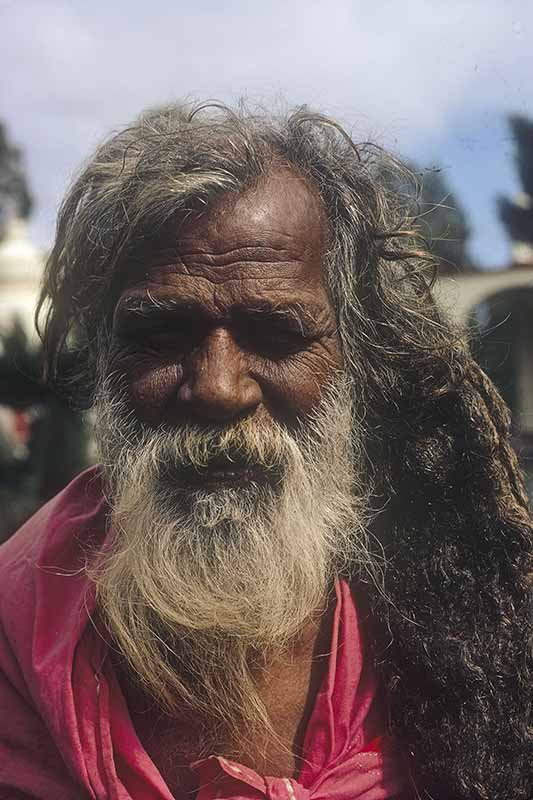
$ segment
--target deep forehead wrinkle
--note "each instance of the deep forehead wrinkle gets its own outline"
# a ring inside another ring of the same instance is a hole
[[[279,259],[298,260],[304,256],[304,249],[292,236],[275,233],[276,242],[267,235],[260,239],[255,240],[248,238],[242,241],[229,241],[226,245],[215,248],[209,240],[196,237],[180,238],[179,242],[172,244],[164,240],[152,244],[149,254],[141,247],[131,253],[130,260],[135,262],[148,260],[155,263],[163,263],[167,260],[171,261],[182,262],[195,257],[205,257],[213,260],[218,258],[230,260],[266,262]]]
[[[202,286],[235,287],[241,286],[246,293],[248,284],[259,288],[259,284],[267,291],[276,286],[281,290],[289,290],[298,283],[304,285],[306,281],[303,275],[305,261],[287,260],[266,261],[258,262],[252,258],[250,261],[231,261],[227,263],[206,263],[202,260],[190,260],[186,265],[181,260],[163,264],[152,274],[146,268],[140,276],[130,279],[129,286],[141,288],[148,283],[164,292],[177,288],[181,291],[194,291],[194,283],[198,289]]]
[[[289,236],[285,236],[283,242],[279,235],[279,243],[268,242],[266,240],[255,242],[246,241],[246,243],[230,242],[225,247],[219,246],[217,250],[208,240],[188,239],[181,240],[176,250],[177,259],[186,265],[190,263],[201,263],[224,266],[231,263],[253,261],[261,263],[266,263],[274,261],[291,261],[304,259],[305,249]]]

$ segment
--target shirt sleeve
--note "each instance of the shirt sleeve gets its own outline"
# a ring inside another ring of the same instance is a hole
[[[83,788],[73,780],[43,721],[31,704],[18,666],[3,632],[0,627],[0,800],[89,800],[89,796]]]

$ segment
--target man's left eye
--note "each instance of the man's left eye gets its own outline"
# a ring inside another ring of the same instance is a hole
[[[284,357],[299,352],[309,345],[310,340],[300,332],[291,330],[277,329],[272,330],[250,331],[249,340],[250,344],[256,352],[267,357]]]
[[[188,322],[181,324],[177,324],[162,327],[156,326],[152,327],[148,326],[138,328],[130,337],[140,348],[147,348],[156,351],[166,351],[170,350],[183,351],[195,347],[205,334],[205,331],[200,326]]]

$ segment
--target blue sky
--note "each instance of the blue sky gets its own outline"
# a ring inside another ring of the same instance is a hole
[[[442,166],[451,188],[467,210],[472,229],[471,250],[474,258],[486,267],[496,267],[509,261],[509,246],[494,209],[497,193],[513,194],[518,188],[512,161],[513,148],[504,119],[509,112],[533,115],[533,3],[528,0],[297,0],[151,0],[0,0],[0,118],[7,122],[12,137],[24,148],[37,206],[32,225],[35,240],[44,247],[51,243],[56,209],[74,171],[91,150],[109,131],[125,124],[144,107],[186,96],[231,101],[243,95],[268,105],[284,99],[289,105],[306,103],[333,114],[354,130],[355,138],[371,138],[426,167]]]

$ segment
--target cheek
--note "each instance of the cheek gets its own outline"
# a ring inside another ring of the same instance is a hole
[[[173,401],[183,376],[181,365],[174,363],[156,363],[138,354],[116,359],[114,369],[125,377],[125,384],[128,397],[128,403],[139,419],[149,425],[157,426],[164,420],[166,410]]]
[[[263,379],[266,390],[265,394],[270,398],[276,414],[281,417],[287,416],[292,417],[306,416],[316,409],[322,399],[325,387],[333,381],[342,371],[342,358],[337,357],[337,349],[333,351],[306,352],[298,354],[282,362],[272,365],[263,372]]]

